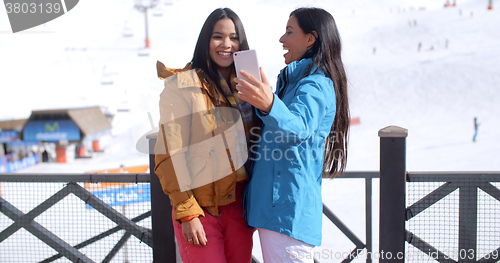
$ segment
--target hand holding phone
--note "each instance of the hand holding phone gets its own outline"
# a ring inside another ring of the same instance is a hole
[[[246,101],[255,107],[265,112],[269,112],[273,104],[274,96],[272,92],[268,81],[263,71],[261,77],[261,70],[258,63],[256,52],[255,50],[247,50],[233,53],[235,67],[237,74],[237,79],[236,79],[239,98]],[[253,83],[240,73],[240,70],[245,71],[245,74],[250,75],[258,79],[258,83]]]
[[[237,77],[238,78],[244,79],[249,82],[251,82],[240,74],[240,69],[248,73],[260,81],[262,81],[260,73],[258,60],[257,57],[256,50],[244,50],[246,51],[233,52],[233,56]]]

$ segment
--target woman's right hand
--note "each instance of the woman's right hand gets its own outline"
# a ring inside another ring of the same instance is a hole
[[[206,238],[206,234],[205,234],[203,226],[199,218],[192,218],[194,219],[184,222],[182,222],[182,232],[185,239],[188,243],[196,245],[200,247],[201,247],[205,246],[208,241]]]
[[[239,98],[249,103],[260,110],[269,113],[272,107],[274,99],[274,95],[271,89],[269,82],[262,69],[263,68],[259,68],[261,76],[262,82],[257,79],[247,72],[243,71],[240,71],[241,74],[251,82],[248,82],[244,79],[240,79],[236,78],[235,81],[237,84],[236,89],[238,90],[238,94]]]

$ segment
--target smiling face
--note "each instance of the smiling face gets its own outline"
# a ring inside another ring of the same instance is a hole
[[[284,54],[285,60],[285,64],[289,65],[288,64],[294,61],[300,60],[308,49],[314,44],[315,39],[312,34],[305,34],[299,26],[298,22],[295,16],[291,16],[287,23],[286,29],[286,33],[280,38],[279,42],[283,44],[283,49],[289,51]]]
[[[210,43],[209,53],[212,60],[218,67],[221,72],[226,71],[233,62],[233,53],[239,51],[239,40],[234,23],[231,19],[219,19],[215,24],[213,29],[211,38]]]

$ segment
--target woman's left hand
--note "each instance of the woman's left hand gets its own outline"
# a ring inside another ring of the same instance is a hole
[[[264,112],[269,113],[271,109],[273,104],[274,96],[269,83],[261,67],[260,71],[262,82],[257,79],[248,73],[244,71],[240,71],[241,74],[250,81],[250,83],[243,79],[237,78],[235,80],[237,84],[236,89],[238,90],[238,94],[239,98],[246,101],[255,107]]]

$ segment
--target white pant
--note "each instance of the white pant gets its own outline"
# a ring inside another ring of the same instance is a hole
[[[312,263],[314,262],[312,249],[316,246],[314,246],[303,242],[281,233],[261,228],[257,228],[259,235],[263,257],[264,263]]]

